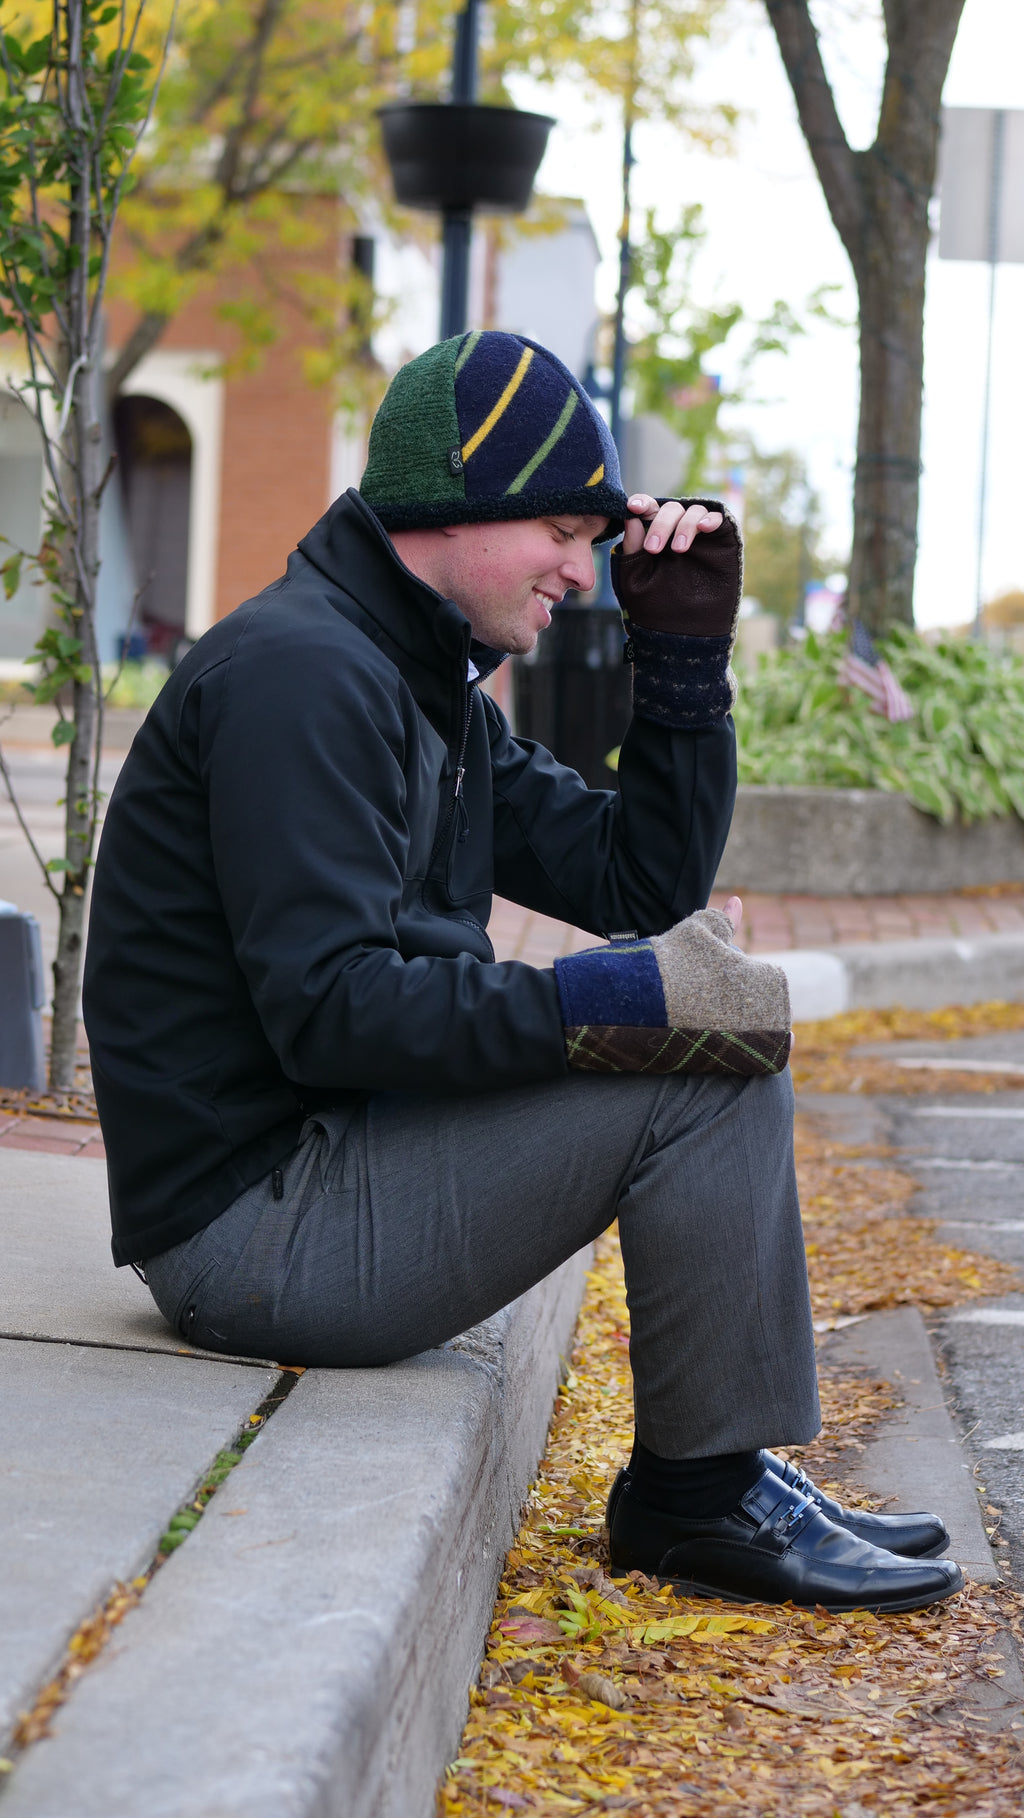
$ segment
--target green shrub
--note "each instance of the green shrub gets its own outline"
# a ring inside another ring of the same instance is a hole
[[[118,671],[116,667],[104,668],[104,681],[108,688],[107,705],[116,708],[136,708],[149,709],[169,677],[167,663],[154,659],[126,662]]]
[[[1024,820],[1024,662],[1017,656],[993,650],[983,643],[946,638],[931,646],[911,629],[897,627],[876,646],[915,705],[914,718],[894,725],[872,710],[865,694],[839,685],[838,671],[848,643],[844,634],[809,635],[802,645],[761,659],[756,673],[742,682],[735,712],[739,749],[739,779],[746,784],[872,788],[904,794],[919,808],[947,824],[958,818],[968,822],[1014,812]]]

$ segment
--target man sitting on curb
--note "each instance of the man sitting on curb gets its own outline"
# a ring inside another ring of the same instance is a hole
[[[516,335],[477,331],[436,346],[398,372],[373,423],[366,474],[302,540],[283,577],[210,630],[173,673],[134,743],[110,802],[95,881],[84,999],[97,1097],[109,1160],[115,1262],[141,1267],[158,1306],[190,1345],[328,1367],[384,1365],[436,1345],[496,1312],[619,1218],[629,1298],[637,1441],[608,1504],[612,1561],[716,1596],[891,1611],[923,1607],[961,1587],[937,1517],[849,1514],[765,1446],[807,1443],[820,1426],[813,1342],[793,1161],[788,999],[784,974],[731,944],[741,906],[706,910],[735,797],[730,655],[742,580],[736,524],[714,503],[625,498],[608,430],[574,377],[547,351]],[[510,652],[529,653],[565,591],[593,586],[592,547],[626,527],[616,575],[634,669],[634,717],[621,746],[620,793],[592,791],[539,746],[517,739],[478,682]],[[607,940],[544,970],[496,960],[485,932],[493,891]]]

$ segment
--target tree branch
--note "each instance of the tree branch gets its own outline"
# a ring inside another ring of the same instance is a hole
[[[833,221],[852,260],[856,258],[865,226],[864,207],[857,176],[857,157],[846,139],[823,63],[817,35],[809,10],[809,0],[764,0],[795,99],[801,126],[811,153]]]
[[[59,901],[60,893],[54,885],[47,864],[37,845],[25,818],[18,800],[8,766],[0,746],[0,773],[15,816],[31,850],[41,870],[44,882],[53,897]]]

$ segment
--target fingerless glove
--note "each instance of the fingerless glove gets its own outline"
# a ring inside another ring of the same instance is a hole
[[[744,954],[733,945],[733,924],[722,911],[706,909],[693,914],[662,935],[642,941],[614,942],[555,961],[569,1067],[591,1071],[752,1075],[781,1072],[787,1065],[790,1045],[790,1009],[787,977],[780,967]]]
[[[742,543],[736,521],[720,501],[682,499],[683,506],[698,503],[723,514],[723,524],[717,531],[697,533],[689,550],[680,554],[669,549],[654,555],[642,550],[630,555],[614,552],[611,559],[613,584],[622,612],[627,635],[627,659],[634,663],[633,710],[636,715],[679,728],[696,730],[714,725],[727,715],[735,701],[735,679],[729,666],[736,631],[742,587]]]

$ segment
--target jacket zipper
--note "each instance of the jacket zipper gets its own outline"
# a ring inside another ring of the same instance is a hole
[[[456,762],[454,788],[442,823],[435,838],[428,865],[428,875],[446,844],[454,817],[462,802],[462,794],[465,771],[464,761],[466,752],[470,714],[470,687],[466,686],[462,733]]]

